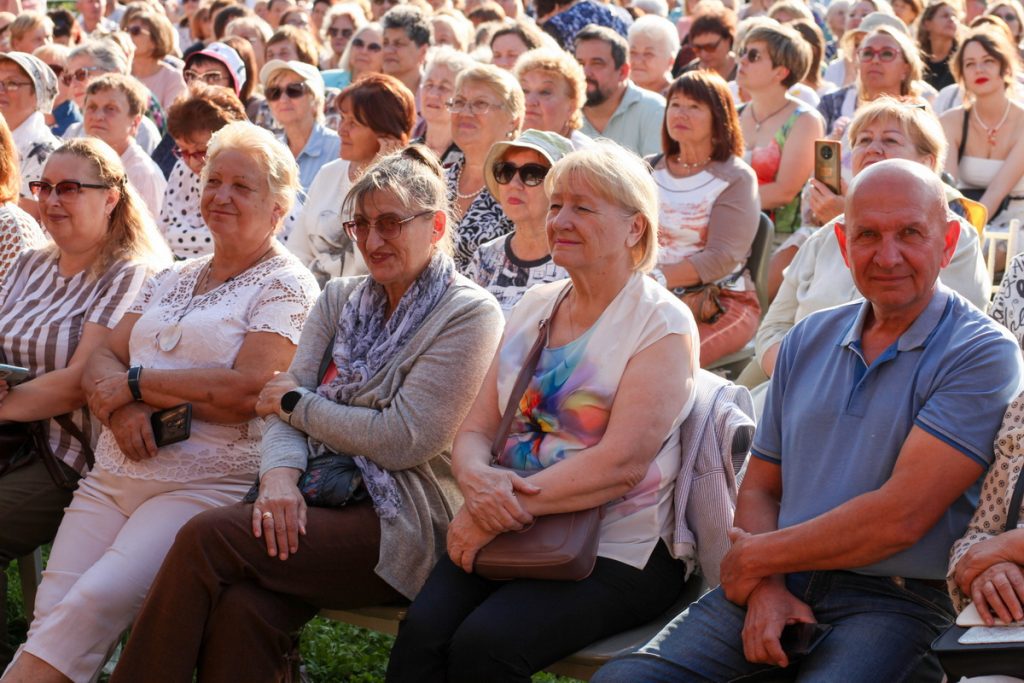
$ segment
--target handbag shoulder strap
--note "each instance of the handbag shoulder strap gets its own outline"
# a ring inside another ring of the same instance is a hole
[[[1024,470],[1022,470],[1017,479],[1011,499],[1010,499],[1004,531],[1011,531],[1017,528],[1020,514],[1022,499],[1024,499]]]
[[[539,322],[539,329],[537,339],[528,353],[511,392],[500,423],[491,447],[492,460],[497,460],[505,444],[517,406],[527,387],[539,361],[541,353],[547,342],[550,323],[561,304],[572,288],[572,284],[568,283],[562,290],[556,299],[550,315]]]
[[[319,383],[322,383],[330,364],[333,360],[333,348],[335,344],[336,334],[332,334],[328,344],[326,347],[319,366],[317,377]]]
[[[964,115],[962,125],[961,138],[958,148],[957,164],[959,164],[963,158],[966,145],[969,126],[970,109],[966,107],[964,109]]]

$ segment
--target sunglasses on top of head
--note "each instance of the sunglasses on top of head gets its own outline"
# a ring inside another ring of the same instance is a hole
[[[292,83],[283,87],[279,86],[272,86],[267,88],[265,92],[266,99],[271,102],[279,100],[284,94],[290,99],[297,99],[304,96],[307,92],[307,86],[303,83]]]
[[[534,187],[541,184],[549,171],[550,167],[535,163],[529,163],[518,166],[508,161],[502,161],[494,164],[492,169],[496,182],[502,185],[509,184],[517,173],[524,185]]]

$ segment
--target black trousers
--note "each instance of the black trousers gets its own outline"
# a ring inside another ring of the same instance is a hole
[[[684,565],[673,559],[660,541],[643,571],[614,560],[599,557],[592,575],[579,582],[524,580],[500,582],[465,573],[445,555],[435,567],[402,623],[391,656],[386,679],[389,683],[418,682],[526,682],[535,673],[595,641],[652,620],[668,608],[678,596],[684,584]]]

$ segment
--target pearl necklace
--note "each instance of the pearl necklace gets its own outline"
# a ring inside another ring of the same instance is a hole
[[[687,171],[693,170],[705,165],[710,162],[711,156],[709,155],[703,160],[691,163],[683,161],[681,155],[677,155],[675,158],[676,163],[682,166]]]
[[[456,194],[459,199],[470,199],[475,197],[482,192],[486,185],[482,186],[475,191],[467,194],[464,194],[458,190],[461,182],[462,174],[465,167],[465,160],[462,166],[459,167],[459,171],[456,180]]]
[[[990,147],[994,147],[996,143],[995,139],[1000,129],[1006,121],[1010,112],[1011,104],[1008,100],[1002,117],[999,122],[991,128],[984,123],[979,114],[976,107],[972,108],[976,121],[986,133],[988,143]]]

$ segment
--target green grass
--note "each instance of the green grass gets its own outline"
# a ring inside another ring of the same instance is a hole
[[[306,626],[302,634],[301,647],[303,662],[311,683],[377,683],[383,681],[390,650],[394,639],[390,636],[349,625],[316,617]],[[20,582],[16,564],[12,564],[7,570],[8,588],[7,602],[8,632],[4,635],[12,650],[24,639],[27,628],[22,602]],[[534,683],[572,683],[573,679],[542,673],[533,677]],[[107,680],[105,675],[100,680]]]

